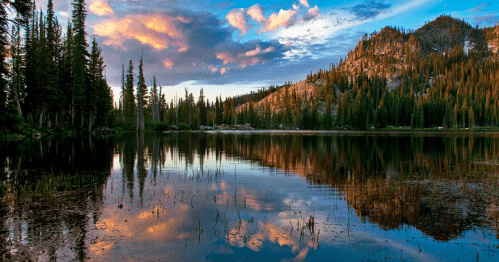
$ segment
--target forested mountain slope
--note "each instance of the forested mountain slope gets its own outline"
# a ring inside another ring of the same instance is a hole
[[[263,99],[243,104],[237,108],[238,117],[257,126],[270,121],[273,125],[311,129],[326,129],[342,127],[361,129],[373,127],[398,126],[429,127],[437,126],[454,127],[497,126],[499,122],[499,66],[498,62],[499,34],[499,26],[484,29],[474,28],[465,22],[448,16],[440,16],[435,20],[426,24],[416,31],[405,30],[401,28],[385,27],[380,31],[364,36],[355,49],[348,53],[347,58],[337,64],[308,75],[306,80],[285,87]]]

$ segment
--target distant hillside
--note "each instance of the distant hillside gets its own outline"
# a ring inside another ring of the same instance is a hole
[[[365,73],[369,75],[376,74],[381,74],[387,78],[389,87],[392,88],[400,84],[397,78],[400,75],[402,67],[411,67],[416,65],[422,59],[430,59],[431,55],[444,54],[456,48],[460,48],[467,54],[469,50],[486,51],[489,46],[493,46],[492,50],[497,52],[499,26],[489,29],[475,29],[465,22],[448,16],[440,16],[435,20],[427,24],[413,32],[407,32],[402,29],[389,27],[385,27],[378,33],[374,33],[369,36],[366,34],[356,47],[356,48],[349,53],[347,59],[338,66],[340,68],[349,72],[354,75],[361,72]]]
[[[385,27],[379,32],[364,35],[355,48],[349,52],[346,60],[309,74],[306,79],[293,85],[286,85],[258,101],[250,99],[236,107],[236,117],[255,126],[314,129],[383,127],[388,125],[420,127],[442,126],[447,127],[473,127],[479,125],[499,125],[499,26],[483,29],[475,28],[464,21],[447,16],[441,16],[414,31],[391,27]]]
[[[238,113],[245,109],[251,106],[258,109],[264,109],[266,105],[270,105],[269,106],[270,111],[276,113],[280,112],[285,104],[285,101],[290,100],[290,103],[294,105],[301,104],[305,101],[310,101],[317,97],[321,97],[320,93],[324,86],[325,81],[320,79],[313,82],[305,80],[295,84],[291,85],[291,84],[282,86],[276,91],[260,100],[253,101],[244,103],[236,109]]]

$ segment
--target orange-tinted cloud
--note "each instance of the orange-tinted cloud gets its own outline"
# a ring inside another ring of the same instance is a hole
[[[166,59],[164,62],[164,64],[165,68],[172,69],[172,68],[174,64],[175,63],[170,60],[171,59]]]
[[[186,51],[188,46],[180,29],[175,25],[175,21],[179,21],[183,23],[189,23],[188,19],[181,17],[172,17],[162,14],[138,15],[131,15],[124,18],[117,18],[109,19],[102,23],[94,25],[94,31],[96,35],[104,36],[108,38],[103,44],[119,46],[126,50],[126,47],[122,44],[127,40],[134,39],[139,41],[143,44],[148,45],[156,49],[161,50],[168,48],[172,45],[179,47],[179,52]]]
[[[104,1],[98,0],[96,0],[92,2],[89,7],[90,12],[91,12],[100,16],[105,15],[110,15],[114,13],[114,11],[108,3]]]
[[[217,59],[222,60],[224,65],[233,63],[238,65],[236,68],[243,69],[250,65],[255,65],[259,63],[264,64],[267,59],[264,55],[271,52],[273,52],[277,49],[273,46],[270,46],[264,49],[263,50],[258,44],[254,49],[235,55],[228,53],[217,53]],[[226,73],[230,67],[225,67],[225,71],[223,68],[220,68],[222,74]],[[212,72],[216,72],[217,69],[210,66],[209,68]]]
[[[178,50],[177,52],[182,53],[180,52],[184,52],[188,50],[188,47],[186,46],[181,46]]]
[[[228,70],[228,68],[224,68],[226,67],[220,69],[220,73],[221,75],[225,74]]]
[[[98,241],[90,244],[90,250],[94,252],[96,255],[100,255],[105,254],[105,253],[110,251],[114,246],[114,242]]]
[[[254,5],[248,8],[247,13],[254,21],[260,22],[264,22],[266,19],[263,14],[263,8],[261,5],[257,4]]]
[[[248,51],[245,54],[245,56],[249,57],[250,56],[254,56],[260,54],[261,50],[262,49],[258,46],[257,45],[256,49]]]
[[[245,9],[241,8],[239,9],[234,9],[229,12],[226,16],[226,18],[231,25],[236,28],[239,29],[242,33],[244,36],[247,32],[247,27],[248,27],[246,14]]]
[[[247,51],[244,55],[248,57],[255,56],[261,54],[263,54],[274,51],[276,49],[272,46],[268,47],[267,49],[263,50],[258,46],[257,45],[256,49],[248,51]]]
[[[288,27],[293,25],[297,14],[298,13],[294,10],[285,10],[281,9],[278,13],[274,13],[269,16],[265,23],[265,31],[273,31],[278,28],[281,27]]]
[[[252,59],[245,59],[241,61],[240,60],[240,64],[239,62],[241,68],[245,68],[249,65],[254,65],[263,61],[261,59],[257,57],[253,57]]]
[[[211,65],[207,67],[213,72],[211,73],[215,73],[218,69],[218,68]]]
[[[234,62],[234,59],[230,54],[226,53],[218,53],[216,56],[217,59],[223,60],[223,63],[224,65],[230,63]]]

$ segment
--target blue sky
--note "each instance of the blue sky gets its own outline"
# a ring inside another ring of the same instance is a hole
[[[357,44],[363,34],[378,31],[386,26],[398,26],[408,29],[416,29],[443,14],[463,19],[473,25],[477,24],[481,27],[496,26],[499,21],[499,3],[468,0],[438,1],[422,0],[396,1],[333,1],[311,0],[279,1],[174,0],[87,0],[87,32],[90,38],[95,36],[103,51],[108,82],[113,87],[120,87],[122,63],[126,66],[131,58],[137,67],[142,51],[144,55],[144,66],[146,81],[150,82],[155,75],[169,100],[177,94],[184,97],[186,87],[197,97],[200,87],[211,101],[217,94],[223,97],[246,93],[258,88],[283,84],[287,81],[296,82],[303,80],[309,72],[328,67],[329,63],[336,62]],[[54,5],[59,21],[67,21],[72,12],[71,0],[55,0]],[[46,8],[46,0],[37,2],[38,7]]]

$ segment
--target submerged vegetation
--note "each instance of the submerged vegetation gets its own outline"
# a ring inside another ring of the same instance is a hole
[[[15,198],[24,201],[31,201],[35,198],[39,198],[52,197],[58,193],[79,190],[86,188],[93,188],[104,183],[109,175],[109,172],[90,172],[58,173],[60,174],[42,171],[14,171],[9,175],[13,178],[9,181],[4,181],[0,186],[0,196],[9,199]]]

